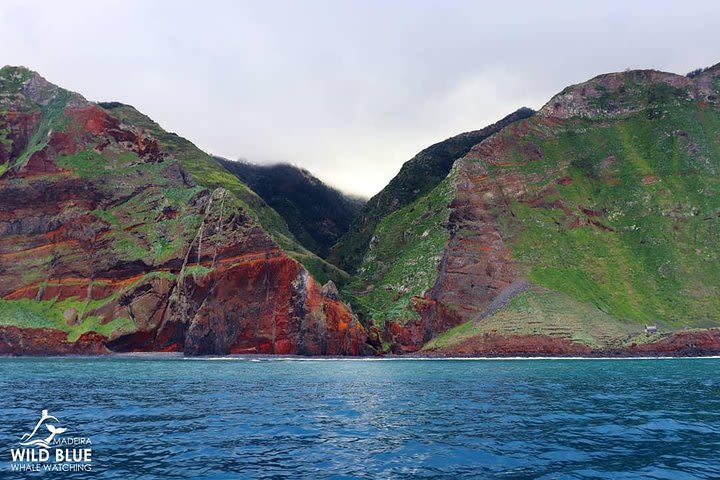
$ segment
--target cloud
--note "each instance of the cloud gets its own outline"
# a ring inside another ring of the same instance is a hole
[[[426,146],[463,131],[481,128],[523,105],[538,108],[561,88],[607,71],[652,67],[680,73],[720,61],[715,50],[720,8],[716,2],[611,1],[596,5],[567,1],[533,2],[395,1],[216,1],[202,2],[79,1],[75,2],[6,1],[0,5],[0,27],[6,40],[0,44],[0,57],[6,63],[27,65],[54,82],[94,100],[117,100],[134,105],[169,130],[183,135],[208,151],[231,158],[243,157],[262,163],[285,161],[304,166],[328,182],[354,193],[370,195],[381,189],[408,159]]]

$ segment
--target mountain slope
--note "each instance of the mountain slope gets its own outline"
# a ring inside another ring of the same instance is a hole
[[[173,133],[166,132],[156,123],[131,106],[116,102],[102,102],[98,105],[125,124],[149,133],[157,140],[159,146],[177,158],[185,169],[198,184],[208,188],[224,188],[231,192],[242,204],[246,210],[281,247],[289,255],[303,264],[315,278],[324,283],[329,280],[340,282],[344,281],[348,274],[333,265],[321,259],[317,255],[301,245],[291,232],[282,216],[236,176],[225,168],[220,161],[199,149],[189,141]]]
[[[302,265],[288,256],[261,225],[278,217],[251,191],[225,170],[226,179],[214,177],[224,170],[187,141],[162,130],[129,107],[112,106],[105,109],[46,81],[38,74],[17,66],[0,68],[0,353],[77,353],[146,350],[181,351],[190,354],[257,352],[261,353],[356,354],[363,348],[365,333],[345,305],[338,301],[331,287],[322,288]]]
[[[440,343],[459,346],[451,337],[459,335],[480,353],[520,351],[538,336],[552,339],[568,352],[622,350],[658,339],[642,334],[644,324],[658,324],[662,332],[720,326],[720,132],[720,70],[717,66],[692,79],[657,71],[637,71],[604,75],[564,90],[532,117],[516,122],[474,146],[462,159],[456,161],[449,176],[427,196],[384,218],[350,288],[366,316],[373,319],[373,341],[399,351],[415,350],[451,326],[466,324],[450,331]],[[503,350],[496,337],[518,340],[520,348]],[[593,316],[598,322],[580,323]]]
[[[367,340],[379,351],[490,355],[565,354],[706,354],[720,351],[720,221],[720,64],[689,77],[648,70],[603,75],[565,89],[532,116],[525,110],[495,129],[464,134],[432,147],[404,166],[400,176],[369,205],[332,253],[349,252],[344,264],[356,272],[352,278],[299,245],[282,216],[222,164],[177,135],[171,134],[131,107],[115,103],[96,104],[51,84],[27,68],[0,68],[0,353],[106,353],[110,351],[182,351],[188,354],[241,353],[359,354],[369,352]],[[331,282],[322,287],[312,276],[316,274],[346,279],[343,291],[368,328],[357,322]],[[647,324],[658,325],[660,333],[644,333]]]
[[[321,257],[325,257],[328,253],[329,249],[348,229],[352,221],[363,206],[362,200],[345,195],[341,192],[325,184],[306,170],[287,164],[265,165],[257,165],[241,161],[232,161],[215,157],[226,169],[234,174],[254,191],[270,206],[283,217],[289,229],[303,246]]]
[[[471,147],[510,124],[533,114],[533,109],[521,108],[497,122],[480,130],[463,133],[428,147],[404,164],[399,172],[384,189],[368,201],[351,226],[349,230],[332,249],[330,261],[352,274],[360,264],[367,250],[376,227],[384,217],[410,204],[427,194],[440,183],[448,175],[455,161],[465,155]]]

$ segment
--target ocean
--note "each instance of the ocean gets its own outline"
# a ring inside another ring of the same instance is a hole
[[[600,478],[655,479],[720,478],[720,359],[662,359],[408,360],[260,358],[197,358],[139,356],[98,358],[0,358],[0,478],[56,478],[151,479],[159,478],[388,479],[596,479]],[[38,447],[22,447],[19,442],[41,421],[42,411],[52,417],[40,423],[34,439],[51,435],[48,460],[13,461],[13,455],[37,453]],[[71,456],[90,448],[90,457]]]

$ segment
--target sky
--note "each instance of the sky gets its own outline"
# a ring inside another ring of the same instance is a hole
[[[285,162],[305,167],[326,182],[347,192],[370,197],[384,187],[406,161],[429,145],[462,132],[481,128],[522,106],[539,108],[566,85],[582,82],[598,74],[632,68],[651,68],[679,73],[720,62],[720,2],[670,1],[450,1],[419,0],[349,1],[177,1],[63,1],[3,0],[0,4],[0,63],[30,67],[52,82],[95,101],[118,101],[133,105],[168,130],[178,133],[209,153],[263,164]]]

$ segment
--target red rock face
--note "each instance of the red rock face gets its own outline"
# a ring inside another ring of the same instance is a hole
[[[11,145],[9,149],[3,144],[0,144],[0,165],[6,164],[9,160],[17,158],[26,147],[32,134],[38,126],[41,116],[39,112],[25,112],[7,111],[0,119],[0,130],[4,130],[8,132],[6,136]]]
[[[680,332],[669,334],[656,341],[642,344],[634,344],[622,349],[608,350],[593,350],[585,345],[562,338],[543,335],[511,336],[503,336],[495,334],[485,334],[470,338],[454,346],[426,351],[429,356],[496,356],[500,357],[523,356],[616,356],[624,357],[643,356],[704,356],[720,354],[720,329]]]
[[[0,354],[45,355],[100,355],[110,353],[105,346],[106,338],[94,332],[85,333],[74,342],[68,342],[66,333],[60,330],[43,328],[20,328],[12,326],[0,326]]]
[[[697,331],[679,332],[668,335],[655,342],[631,346],[621,353],[632,355],[699,356],[716,355],[720,354],[720,329],[709,329],[711,330]]]
[[[73,155],[90,146],[100,153],[112,142],[128,150],[136,153],[144,162],[158,162],[165,156],[160,150],[156,140],[138,131],[132,131],[122,127],[119,120],[111,116],[97,105],[86,104],[66,108],[63,115],[69,120],[63,131],[51,130],[45,147],[30,154],[28,161],[23,165],[8,170],[3,176],[10,178],[26,178],[41,175],[61,172],[55,163],[55,158],[60,155]],[[8,111],[0,119],[0,129],[9,130],[7,137],[13,144],[10,152],[4,146],[0,155],[0,165],[19,157],[28,144],[29,138],[38,127],[41,117],[39,112],[19,112]]]
[[[425,342],[429,322],[422,320],[413,321],[405,324],[401,324],[393,320],[386,322],[385,328],[385,332],[391,340],[391,349],[392,353],[399,354],[414,352],[420,349]]]
[[[521,356],[562,356],[587,355],[591,353],[591,349],[584,345],[562,338],[539,335],[514,336],[508,337],[495,334],[485,334],[480,336],[471,338],[453,347],[427,352],[431,355],[448,356],[498,356],[502,357]]]
[[[452,210],[448,224],[450,239],[444,250],[435,284],[422,299],[416,299],[414,305],[422,320],[403,325],[393,322],[388,323],[386,330],[397,352],[410,352],[418,350],[425,343],[445,330],[481,315],[495,298],[521,276],[515,264],[513,256],[501,234],[498,223],[499,216],[504,214],[505,203],[524,194],[525,179],[511,173],[489,177],[483,163],[460,160],[462,166],[457,169],[456,188],[454,199],[450,205]],[[538,155],[535,147],[529,150],[534,157]]]
[[[530,164],[543,157],[544,153],[538,145],[524,140],[532,128],[535,135],[553,121],[544,119],[541,127],[532,127],[530,120],[522,120],[506,127],[503,132],[490,137],[473,147],[465,157],[455,162],[454,198],[449,206],[451,210],[448,223],[450,239],[443,252],[435,284],[422,299],[416,299],[414,305],[422,320],[404,325],[388,322],[385,334],[395,346],[394,351],[410,352],[418,350],[425,343],[444,331],[467,321],[481,319],[494,300],[514,293],[513,285],[523,281],[524,269],[516,263],[513,253],[501,231],[500,220],[512,220],[509,204],[515,201],[527,203],[535,208],[547,205],[563,209],[554,196],[558,184],[565,185],[572,180],[560,175],[543,190],[537,193],[532,186],[541,178],[535,173],[522,173],[513,168],[496,168]],[[582,212],[568,212],[569,218],[581,214],[583,222],[592,221]]]
[[[508,246],[520,231],[528,232],[527,219],[516,219],[513,205],[552,212],[552,219],[560,231],[585,227],[600,233],[616,231],[606,206],[593,206],[592,200],[582,204],[563,193],[574,181],[570,175],[577,166],[572,155],[551,163],[543,163],[542,170],[535,165],[548,154],[542,148],[548,148],[569,129],[584,124],[575,117],[601,119],[610,125],[647,107],[647,103],[632,98],[647,98],[646,87],[650,85],[683,88],[683,100],[709,99],[711,103],[717,99],[717,76],[707,76],[698,80],[652,71],[641,71],[622,74],[603,75],[583,84],[569,87],[555,97],[534,117],[514,123],[473,147],[467,155],[454,163],[455,189],[448,226],[450,240],[444,249],[435,285],[421,298],[415,299],[414,306],[422,320],[403,324],[391,321],[386,324],[383,340],[390,341],[394,352],[410,352],[416,350],[433,337],[452,326],[472,320],[481,322],[496,301],[513,292],[512,285],[521,283],[533,265],[533,254],[525,244],[518,243],[527,264],[517,262]],[[582,346],[558,344],[553,339],[519,338],[508,339],[484,338],[466,346],[464,353],[473,352],[483,354],[497,349],[497,354],[536,353],[546,349],[548,354],[590,352]],[[713,335],[675,334],[651,345],[641,345],[619,352],[624,355],[666,351],[672,354],[685,351],[714,352]],[[623,157],[609,149],[593,161],[591,180],[601,185],[615,186],[620,184]],[[611,91],[624,92],[626,88],[633,90],[627,101],[603,106],[597,100]],[[651,186],[661,182],[660,176],[639,174],[640,185]],[[675,130],[672,135],[688,137],[687,131]],[[707,220],[715,219],[715,211],[708,211]],[[538,350],[535,346],[538,342],[547,344]],[[531,244],[542,251],[541,242]],[[568,245],[568,257],[575,252]],[[671,227],[677,232],[681,227],[676,224]]]
[[[165,315],[155,336],[155,350],[182,350],[189,355],[210,354],[292,354],[315,355],[357,355],[364,352],[366,337],[364,329],[351,315],[344,304],[321,295],[319,286],[299,263],[290,259],[277,249],[261,254],[260,258],[233,259],[209,275],[199,278],[187,277],[177,283]]]

